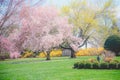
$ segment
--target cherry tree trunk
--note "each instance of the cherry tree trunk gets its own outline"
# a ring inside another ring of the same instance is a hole
[[[50,60],[50,51],[47,51],[46,60]]]
[[[71,58],[76,58],[75,51],[73,49],[69,49],[71,50]]]

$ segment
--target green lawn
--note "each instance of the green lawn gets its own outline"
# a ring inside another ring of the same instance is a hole
[[[58,57],[56,58],[52,58],[52,60],[50,61],[46,61],[43,57],[42,59],[40,58],[19,59],[13,60],[0,61],[0,80],[120,80],[120,70],[105,70],[85,69],[74,69],[72,68],[75,61],[76,62],[82,60],[86,60],[92,57],[79,57],[75,59],[71,59],[67,57]],[[119,60],[120,60],[120,57],[115,58]]]

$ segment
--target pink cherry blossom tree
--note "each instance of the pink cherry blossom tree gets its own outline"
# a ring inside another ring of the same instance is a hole
[[[46,59],[49,60],[50,60],[50,52],[53,48],[57,48],[59,47],[71,50],[71,58],[74,58],[75,56],[75,54],[74,54],[79,48],[81,46],[84,44],[85,40],[81,40],[83,39],[77,37],[73,35],[73,26],[70,24],[69,23],[67,17],[60,16],[60,15],[56,8],[47,6],[49,7],[44,6],[36,7],[31,7],[26,5],[21,9],[20,18],[21,19],[20,24],[21,26],[19,30],[18,31],[14,31],[9,37],[11,38],[9,38],[12,43],[14,43],[14,51],[17,51],[14,53],[20,52],[24,49],[29,49],[33,51],[44,51],[46,54]],[[67,42],[68,46],[68,47],[63,46],[62,44]]]
[[[13,31],[7,38],[12,44],[13,45],[11,50],[10,48],[9,54],[10,52],[10,58],[16,58],[20,57],[20,53],[24,50],[23,46],[22,46],[25,41],[26,40],[29,33],[29,29],[24,27],[19,28],[21,29],[14,29]]]
[[[12,53],[10,57],[13,58],[17,58],[17,53],[19,53],[24,49],[26,48],[31,50],[34,51],[43,51],[47,54],[46,55],[47,60],[50,60],[50,51],[54,48],[60,47],[61,46],[63,48],[70,49],[71,51],[71,56],[72,58],[75,57],[75,51],[77,51],[79,46],[80,46],[82,40],[80,39],[82,38],[77,38],[75,35],[74,37],[72,32],[73,30],[73,26],[70,24],[69,23],[67,17],[60,16],[60,15],[56,8],[54,7],[48,7],[42,6],[38,7],[38,6],[33,7],[25,5],[21,8],[20,19],[21,19],[20,24],[21,28],[17,30],[17,29],[13,31],[14,32],[10,34],[8,38],[9,40],[12,44],[13,45],[10,51],[10,53]],[[70,47],[66,47],[68,48],[62,46],[61,44],[65,42],[67,42],[69,46]]]
[[[24,36],[27,36],[23,38],[26,38],[27,39],[24,39],[24,43],[22,45],[23,48],[26,48],[31,50],[36,51],[38,50],[43,51],[47,53],[46,58],[47,56],[47,60],[50,60],[50,51],[54,48],[59,47],[59,45],[63,43],[66,38],[67,40],[71,41],[72,29],[72,25],[69,24],[67,19],[66,17],[62,17],[60,16],[58,10],[57,12],[56,8],[52,7],[32,7],[26,6],[26,8],[24,8],[21,10],[21,14],[20,14],[22,26],[21,28],[25,28],[22,30],[26,30],[27,35]],[[22,34],[22,33],[23,32],[19,33]],[[23,37],[23,35],[21,36]]]
[[[43,1],[46,1],[44,0],[36,0],[38,1],[32,0],[0,0],[0,54],[3,55],[7,52],[8,53],[10,53],[10,57],[13,58],[17,58],[19,55],[20,51],[22,48],[21,46],[24,41],[25,37],[24,39],[24,35],[26,35],[24,31],[20,34],[21,33],[16,33],[15,34],[14,29],[19,28],[19,27],[21,24],[19,20],[20,18],[19,19],[19,14],[22,8],[24,8],[23,6],[27,4],[30,4],[30,6],[40,6]]]

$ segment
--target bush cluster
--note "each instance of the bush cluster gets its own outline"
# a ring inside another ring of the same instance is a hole
[[[86,56],[97,55],[102,53],[104,49],[100,47],[101,48],[91,48],[79,50],[79,51],[75,53],[77,57],[78,56]],[[21,55],[21,58],[27,58],[34,57],[38,57],[42,58],[46,57],[46,53],[42,52],[37,52],[37,53],[36,55],[33,51],[29,50],[25,50]],[[62,56],[62,50],[60,49],[56,49],[58,50],[52,50],[50,53],[50,57],[58,57]]]
[[[83,62],[78,62],[74,63],[74,68],[79,69],[120,69],[120,62],[111,62],[109,63],[105,62],[97,63],[99,62],[95,62],[91,63],[93,62],[89,62],[81,61]]]
[[[50,57],[58,57],[62,56],[62,50],[60,49],[56,49],[58,50],[52,50],[50,53]],[[42,52],[41,51],[37,57],[44,58],[42,57],[46,57],[46,53]]]
[[[21,56],[21,58],[29,58],[34,57],[34,53],[32,51],[28,50],[26,50]]]
[[[94,48],[82,49],[77,52],[76,51],[76,56],[89,56],[98,55],[102,54],[102,53],[104,50],[105,49],[101,47],[99,48]]]

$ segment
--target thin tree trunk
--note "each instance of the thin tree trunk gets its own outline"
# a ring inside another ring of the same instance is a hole
[[[71,58],[76,58],[75,51],[73,49],[69,49],[71,50]]]
[[[50,60],[50,51],[47,51],[46,60]]]

